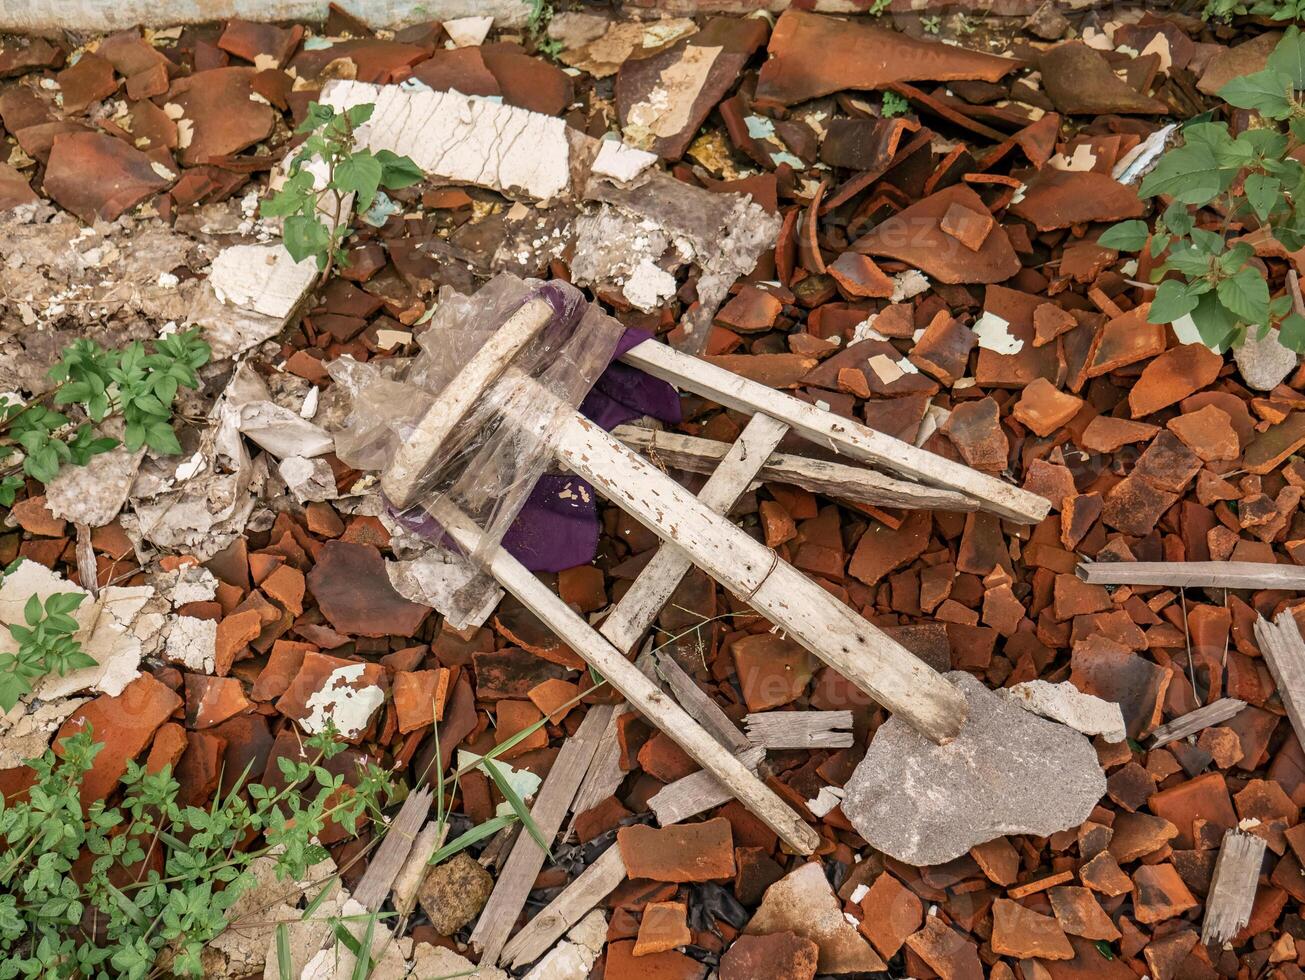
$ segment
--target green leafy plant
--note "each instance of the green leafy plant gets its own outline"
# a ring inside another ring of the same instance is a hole
[[[940,33],[942,25],[942,19],[940,15],[926,15],[921,17],[920,23],[923,30],[926,34],[936,35]]]
[[[892,91],[885,91],[882,96],[881,113],[884,118],[889,118],[904,115],[910,111],[910,105],[905,98]]]
[[[1183,144],[1167,151],[1139,186],[1141,198],[1164,196],[1171,200],[1150,230],[1142,220],[1125,221],[1107,230],[1098,241],[1102,246],[1136,252],[1148,247],[1151,258],[1161,260],[1151,273],[1157,289],[1148,314],[1150,322],[1167,324],[1189,315],[1206,345],[1219,349],[1239,344],[1251,327],[1260,334],[1277,325],[1281,343],[1298,351],[1305,350],[1305,310],[1295,308],[1291,294],[1271,295],[1268,281],[1251,242],[1230,236],[1233,222],[1269,235],[1290,252],[1305,247],[1305,167],[1293,156],[1305,143],[1305,106],[1299,96],[1305,88],[1305,37],[1292,26],[1272,52],[1265,70],[1229,81],[1217,94],[1231,106],[1257,111],[1264,124],[1233,135],[1227,123],[1198,118],[1182,128]]]
[[[74,637],[79,625],[70,614],[80,606],[86,595],[78,593],[58,593],[48,597],[43,604],[39,596],[31,595],[24,607],[24,625],[12,624],[7,628],[18,645],[17,653],[0,653],[0,707],[6,712],[12,709],[21,697],[31,692],[33,681],[53,673],[63,676],[72,670],[95,666],[97,662],[85,652]]]
[[[562,42],[547,35],[547,28],[554,14],[554,9],[550,0],[525,0],[529,5],[530,9],[527,15],[526,27],[527,33],[536,50],[555,60],[562,51]]]
[[[144,980],[162,976],[201,977],[201,950],[229,925],[228,914],[236,899],[257,883],[250,865],[264,856],[274,860],[278,877],[300,880],[327,854],[315,840],[330,820],[354,834],[364,816],[378,817],[389,778],[371,766],[352,790],[321,764],[345,748],[330,730],[308,741],[312,760],[277,759],[285,784],[281,790],[241,779],[207,809],[178,803],[179,786],[168,767],[154,774],[129,761],[119,805],[96,802],[84,808],[78,787],[100,749],[89,726],[30,763],[37,777],[25,800],[0,802],[0,980],[22,977],[86,980]],[[313,915],[315,902],[302,914]]]
[[[1257,17],[1265,17],[1278,21],[1293,21],[1305,18],[1305,0],[1258,0],[1248,3],[1243,0],[1207,0],[1202,12],[1202,17],[1207,20],[1216,20],[1227,21],[1238,15],[1249,15]]]
[[[172,427],[173,407],[179,388],[198,388],[197,370],[209,361],[212,352],[196,329],[172,334],[152,342],[152,351],[138,340],[119,350],[108,350],[88,339],[77,340],[62,352],[61,360],[48,373],[56,385],[39,400],[26,405],[0,397],[0,463],[22,452],[21,465],[12,465],[0,481],[0,504],[11,506],[23,484],[20,473],[46,484],[54,478],[63,464],[85,465],[92,457],[118,446],[118,439],[95,435],[94,426],[114,414],[122,414],[125,425],[123,443],[133,452],[145,446],[159,453],[176,454],[181,448]],[[85,421],[78,422],[49,406],[74,408]]]
[[[879,16],[888,10],[891,4],[891,0],[872,0],[866,11],[870,16]]]
[[[305,119],[294,132],[308,135],[289,164],[286,180],[277,192],[262,202],[261,212],[265,217],[283,217],[283,245],[297,262],[313,257],[325,283],[335,266],[348,260],[343,245],[350,232],[352,217],[366,215],[383,190],[398,190],[420,181],[424,175],[412,160],[384,149],[374,153],[357,145],[356,130],[372,116],[374,104],[357,105],[342,112],[316,102],[310,102]]]

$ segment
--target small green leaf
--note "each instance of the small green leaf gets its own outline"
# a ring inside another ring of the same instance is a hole
[[[1267,322],[1269,314],[1269,292],[1267,282],[1254,267],[1247,266],[1228,278],[1219,282],[1217,289],[1218,299],[1228,310],[1243,322],[1249,324],[1263,324]]]
[[[1305,350],[1305,318],[1298,313],[1292,312],[1282,319],[1280,326],[1278,339],[1281,344],[1292,350],[1299,352]]]
[[[1139,220],[1129,220],[1114,225],[1104,231],[1098,239],[1097,244],[1104,248],[1109,248],[1127,252],[1137,252],[1144,246],[1149,235],[1149,230],[1146,222]]]
[[[391,190],[401,189],[416,183],[423,179],[425,174],[409,157],[398,155],[389,150],[383,149],[376,153],[376,158],[383,167],[382,186]]]
[[[1300,90],[1305,89],[1305,37],[1296,26],[1291,26],[1285,33],[1268,57],[1266,67],[1286,75],[1293,89]],[[1280,6],[1283,11],[1289,12],[1285,3]]]
[[[357,194],[355,208],[359,211],[365,211],[370,208],[381,182],[383,171],[381,162],[368,151],[355,151],[337,165],[332,186],[339,191]]]
[[[1277,178],[1259,174],[1249,174],[1244,183],[1244,187],[1247,200],[1258,218],[1262,222],[1267,220],[1274,207],[1280,199],[1281,184]]]
[[[297,263],[314,256],[319,256],[319,268],[324,266],[323,252],[330,247],[331,235],[325,224],[316,218],[302,215],[293,215],[285,219],[283,230],[283,242],[287,250]]]
[[[1292,114],[1292,104],[1290,99],[1291,79],[1283,72],[1268,68],[1262,71],[1232,79],[1216,93],[1227,103],[1236,107],[1257,111],[1267,119],[1283,120]]]
[[[1178,280],[1168,279],[1160,283],[1147,315],[1147,321],[1157,324],[1167,324],[1191,312],[1197,305],[1199,296],[1190,290],[1188,284]]]

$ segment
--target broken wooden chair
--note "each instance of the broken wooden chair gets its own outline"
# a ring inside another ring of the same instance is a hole
[[[601,624],[595,629],[501,546],[486,543],[482,529],[446,497],[423,498],[423,479],[443,445],[494,383],[531,383],[512,361],[554,318],[554,308],[537,296],[523,303],[444,388],[382,472],[381,487],[395,509],[423,506],[450,539],[556,634],[648,720],[677,742],[721,787],[768,825],[795,852],[809,854],[820,838],[754,771],[761,753],[728,721],[695,702],[689,712],[627,658],[690,567],[695,564],[869,696],[937,743],[957,735],[968,710],[964,696],[942,676],[724,516],[757,477],[812,482],[819,489],[860,483],[859,494],[887,506],[986,510],[1023,523],[1035,523],[1047,516],[1048,500],[650,340],[631,348],[620,360],[683,389],[753,416],[732,447],[667,433],[621,432],[633,444],[665,451],[676,465],[714,470],[697,497],[632,449],[539,386],[531,402],[542,413],[558,412],[564,423],[548,437],[557,464],[585,479],[666,543]],[[557,834],[613,709],[600,705],[563,749],[531,812],[545,835]],[[541,850],[522,835],[501,874],[495,893],[496,915],[483,914],[473,940],[495,962],[544,859]],[[873,463],[908,478],[903,482],[876,472],[774,452],[789,429],[862,463]],[[674,690],[683,700],[697,690],[691,682]],[[668,804],[677,819],[699,812]]]

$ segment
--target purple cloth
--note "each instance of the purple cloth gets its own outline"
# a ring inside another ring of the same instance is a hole
[[[555,572],[592,562],[598,548],[599,522],[595,490],[580,477],[546,474],[536,483],[519,516],[503,538],[503,547],[532,571]],[[627,327],[607,367],[578,409],[588,418],[608,430],[646,414],[671,425],[682,420],[678,393],[672,386],[616,360],[626,352],[651,337],[647,332]]]

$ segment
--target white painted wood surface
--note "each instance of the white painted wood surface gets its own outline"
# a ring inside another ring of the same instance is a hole
[[[622,653],[590,626],[522,564],[500,547],[493,547],[485,557],[489,572],[513,595],[604,678],[650,722],[673,738],[700,765],[712,771],[751,812],[800,853],[810,854],[819,843],[819,836],[775,793],[714,740],[694,719],[649,681]],[[428,505],[429,512],[468,553],[475,553],[482,544],[480,530],[446,501],[440,500]]]
[[[1078,577],[1089,584],[1112,585],[1137,585],[1167,587],[1207,587],[1237,589],[1264,589],[1305,590],[1305,567],[1283,564],[1245,562],[1211,561],[1207,562],[1081,562],[1077,568]]]
[[[926,484],[965,493],[978,502],[983,509],[1024,524],[1037,524],[1049,514],[1050,500],[827,411],[649,339],[628,351],[620,360],[650,374],[730,408],[749,413],[760,411],[786,424],[813,442],[825,445],[856,460],[880,466]]]
[[[1262,654],[1276,683],[1280,697],[1298,739],[1305,745],[1305,643],[1290,610],[1283,610],[1272,623],[1262,617],[1256,619],[1254,630]]]
[[[856,686],[935,742],[944,743],[957,735],[967,713],[966,699],[942,676],[769,549],[704,506],[692,494],[593,423],[576,414],[558,430],[556,448],[561,461],[655,533],[688,554],[692,561]]]
[[[899,480],[867,468],[774,451],[758,473],[758,481],[786,483],[838,499],[875,506],[966,512],[980,509],[978,503],[962,493]],[[691,472],[710,473],[730,448],[728,443],[634,425],[622,425],[613,430],[613,435],[654,462],[662,462]]]
[[[1222,698],[1212,703],[1203,706],[1156,728],[1152,734],[1151,748],[1158,748],[1177,740],[1199,732],[1234,717],[1246,706],[1246,702],[1235,698]]]
[[[1266,848],[1265,839],[1232,828],[1224,836],[1214,870],[1206,902],[1201,937],[1202,942],[1221,944],[1231,939],[1249,922]]]
[[[447,440],[493,383],[500,378],[511,362],[550,322],[554,314],[551,306],[541,298],[535,298],[517,309],[463,367],[432,404],[412,432],[402,443],[382,475],[381,484],[386,497],[397,509],[406,509],[414,504],[427,469]]]

